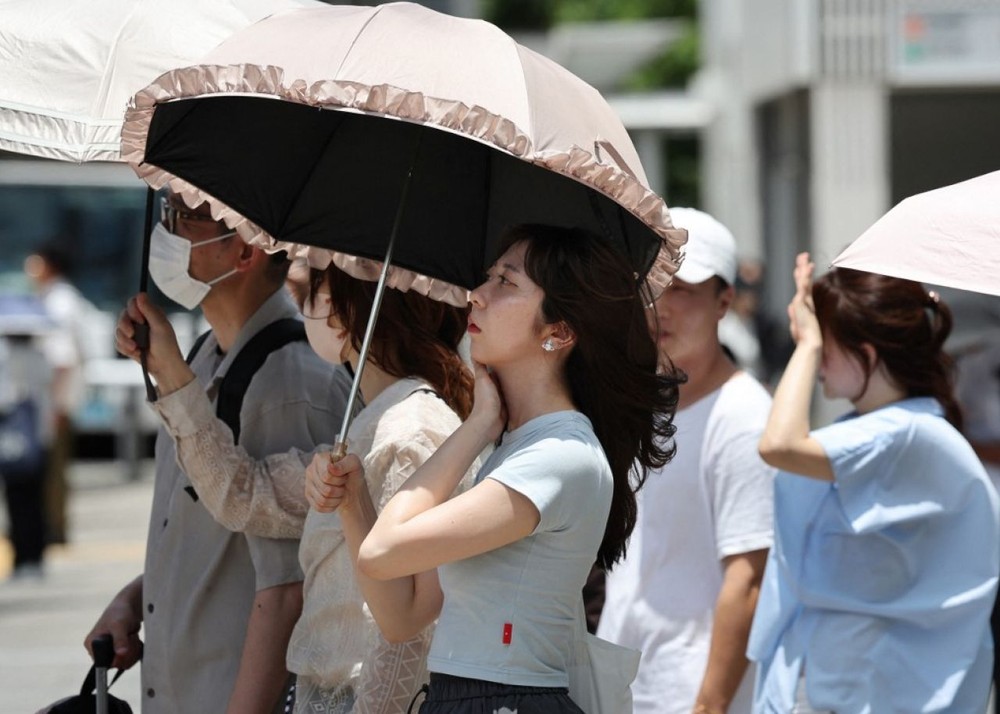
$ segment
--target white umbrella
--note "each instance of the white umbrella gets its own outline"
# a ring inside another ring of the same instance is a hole
[[[0,0],[0,150],[65,161],[121,161],[120,142],[124,113],[133,94],[165,71],[194,63],[235,32],[279,11],[324,4],[314,0]],[[147,191],[143,255],[139,289],[145,292],[154,193]],[[143,363],[148,398],[155,402],[156,394]]]
[[[962,182],[909,197],[889,211],[842,252],[833,262],[833,266],[850,268],[970,291],[1000,295],[1000,170]]]
[[[231,34],[275,12],[296,7],[323,4],[312,0],[92,0],[87,2],[66,0],[0,0],[0,150],[68,161],[119,161],[120,132],[124,113],[130,97],[162,73],[175,67],[193,64]]]

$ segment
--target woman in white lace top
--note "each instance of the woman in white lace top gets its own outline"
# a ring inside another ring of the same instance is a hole
[[[328,464],[329,446],[309,453],[296,450],[255,460],[234,442],[229,428],[216,417],[211,401],[189,373],[168,323],[161,314],[145,314],[151,328],[150,360],[159,384],[185,384],[153,404],[175,442],[180,461],[207,509],[226,528],[267,537],[301,538],[300,561],[304,572],[303,611],[290,640],[286,662],[296,677],[294,712],[331,714],[401,714],[426,677],[426,658],[432,627],[404,643],[389,644],[379,635],[356,584],[352,559],[344,540],[338,515],[310,511],[304,497],[304,473],[311,463]],[[414,293],[389,290],[385,294],[360,385],[363,405],[348,433],[349,449],[363,459],[372,497],[380,507],[459,425],[472,407],[472,377],[458,355],[458,345],[466,329],[467,311],[436,302]],[[328,271],[311,271],[310,294],[303,308],[310,345],[328,362],[354,369],[373,299],[374,283],[356,280],[333,268]],[[331,424],[331,439],[340,424]],[[126,355],[131,345],[118,345]]]

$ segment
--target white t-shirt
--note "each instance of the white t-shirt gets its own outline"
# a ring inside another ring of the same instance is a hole
[[[607,577],[605,604],[597,635],[643,652],[638,674],[632,688],[636,714],[690,714],[704,674],[716,601],[723,579],[722,558],[770,547],[773,537],[773,470],[759,458],[758,445],[771,405],[771,397],[756,380],[741,371],[713,393],[675,414],[677,454],[662,472],[651,473],[639,495],[639,517],[624,560]],[[729,710],[730,714],[750,712],[753,676],[748,672]]]
[[[582,589],[602,541],[610,509],[613,481],[608,461],[587,417],[576,411],[562,411],[539,416],[503,436],[503,441],[485,463],[475,481],[491,478],[527,497],[539,511],[540,521],[533,534],[498,549],[438,567],[444,601],[428,660],[429,671],[514,685],[549,687],[567,687],[567,665]]]
[[[41,295],[46,311],[58,327],[47,335],[42,346],[47,360],[53,369],[66,371],[66,375],[60,383],[58,392],[54,394],[55,407],[60,411],[71,415],[83,401],[85,389],[83,366],[89,355],[87,351],[88,339],[87,331],[92,322],[91,316],[97,309],[73,286],[61,278],[47,285]]]

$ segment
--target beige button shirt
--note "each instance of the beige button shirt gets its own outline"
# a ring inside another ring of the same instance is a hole
[[[404,645],[389,645],[380,637],[356,585],[352,563],[337,514],[322,514],[309,510],[304,499],[304,471],[313,454],[296,450],[255,460],[234,446],[199,390],[186,387],[161,400],[157,405],[176,442],[180,461],[197,475],[196,485],[208,508],[226,525],[268,535],[302,535],[300,559],[305,575],[303,613],[295,628],[288,652],[289,669],[312,683],[331,690],[350,684],[356,691],[355,713],[402,713],[426,678],[425,660],[431,629]],[[348,432],[349,450],[362,457],[369,488],[379,511],[398,488],[460,424],[458,416],[419,379],[403,379],[388,387],[359,413]],[[469,471],[472,475],[479,467],[478,459]]]
[[[234,533],[215,522],[177,461],[174,444],[163,428],[156,444],[156,476],[143,582],[144,648],[142,676],[144,714],[186,714],[224,711],[236,678],[252,602],[258,590],[301,580],[296,540],[271,540]],[[295,447],[308,449],[333,437],[341,421],[350,381],[345,372],[320,360],[305,342],[294,342],[272,353],[257,373],[246,392],[241,412],[241,443],[252,455],[261,456]],[[246,322],[229,354],[220,355],[213,335],[205,341],[191,365],[198,379],[190,387],[204,396],[206,389],[212,398],[235,355],[261,328],[277,319],[297,316],[298,310],[280,289]]]

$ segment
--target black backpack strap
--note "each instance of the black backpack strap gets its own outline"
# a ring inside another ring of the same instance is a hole
[[[239,443],[240,433],[240,413],[245,394],[255,374],[263,364],[271,353],[292,342],[306,340],[304,324],[300,320],[292,318],[284,318],[271,323],[258,332],[237,354],[223,379],[218,392],[216,414],[232,431],[235,443]]]
[[[201,334],[195,341],[188,353],[185,359],[187,364],[190,365],[193,361],[205,341],[211,332],[210,330]]]
[[[96,689],[96,665],[92,665],[85,678],[81,687],[80,696],[86,696],[94,693]],[[119,668],[108,684],[108,689],[121,677],[125,670]]]

